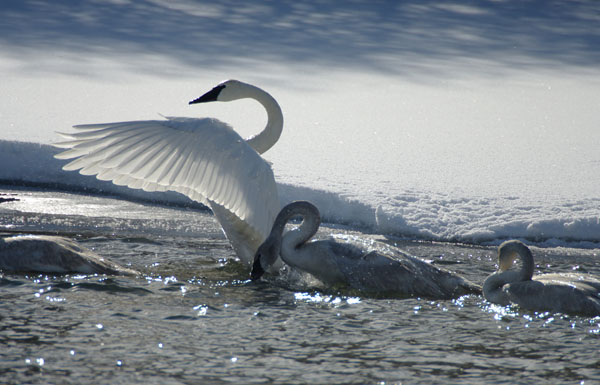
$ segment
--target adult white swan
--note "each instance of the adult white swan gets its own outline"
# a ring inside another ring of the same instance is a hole
[[[74,241],[63,237],[40,235],[21,235],[8,237],[0,237],[0,271],[7,272],[27,272],[64,274],[69,273],[94,274],[125,275],[138,275],[137,271],[122,266],[98,255]]]
[[[492,274],[484,281],[483,294],[488,301],[502,305],[516,304],[523,308],[535,311],[544,311],[593,316],[600,315],[600,280],[586,274],[563,273],[538,275],[533,277],[534,264],[532,253],[526,245],[517,240],[510,240],[501,244],[498,250],[498,271]],[[517,256],[521,261],[521,269],[510,269]]]
[[[149,191],[177,191],[211,208],[240,259],[248,264],[252,263],[255,251],[267,236],[280,206],[274,177],[270,165],[259,155],[273,146],[280,136],[283,126],[283,116],[279,105],[271,95],[255,86],[234,80],[229,80],[221,83],[189,104],[217,101],[231,101],[246,98],[256,99],[266,110],[268,119],[263,132],[244,140],[229,125],[215,119],[169,117],[165,120],[137,121],[74,126],[81,132],[69,134],[61,134],[70,140],[55,145],[67,150],[55,156],[60,159],[77,158],[64,166],[64,170],[78,170],[85,175],[96,175],[98,179],[111,181],[116,184]]]
[[[276,259],[279,254],[283,262],[313,275],[327,285],[334,286],[348,286],[365,294],[377,296],[421,296],[431,298],[453,298],[472,293],[481,294],[481,288],[459,276],[438,268],[424,261],[396,250],[384,244],[372,244],[376,250],[369,250],[364,243],[354,242],[341,243],[331,239],[308,242],[316,233],[320,224],[319,210],[311,203],[304,201],[297,201],[285,206],[275,219],[271,233],[257,251],[251,275],[252,279],[259,279]],[[300,226],[283,234],[285,226],[290,219],[297,215],[303,217]]]

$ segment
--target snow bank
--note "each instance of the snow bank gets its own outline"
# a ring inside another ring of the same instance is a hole
[[[440,241],[476,243],[497,243],[506,238],[518,238],[541,242],[552,239],[554,244],[579,242],[600,243],[600,199],[590,199],[573,202],[563,202],[561,206],[549,205],[545,202],[530,202],[517,197],[489,198],[475,198],[455,197],[414,191],[389,198],[376,193],[372,199],[359,199],[341,195],[335,192],[283,183],[279,183],[280,198],[282,205],[295,200],[308,200],[316,204],[322,214],[324,221],[335,224],[348,225],[380,234]],[[60,168],[67,162],[52,158],[60,150],[48,145],[0,140],[0,182],[4,184],[40,187],[92,194],[108,194],[126,199],[150,201],[157,204],[200,205],[177,193],[150,193],[118,186],[73,172],[65,172]],[[577,207],[577,212],[572,212],[571,207]]]

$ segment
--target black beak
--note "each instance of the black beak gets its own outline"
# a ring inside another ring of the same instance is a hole
[[[254,261],[252,269],[250,274],[251,278],[251,280],[255,281],[262,277],[263,276],[265,272],[260,262],[260,258],[257,256]]]
[[[196,99],[189,102],[190,105],[193,104],[218,101],[217,100],[217,99],[220,93],[225,87],[225,85],[218,85],[208,92]]]

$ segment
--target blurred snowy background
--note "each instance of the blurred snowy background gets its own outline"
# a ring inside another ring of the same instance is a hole
[[[55,131],[67,131],[76,124],[159,118],[159,114],[174,116],[213,116],[232,124],[245,137],[262,129],[267,117],[255,101],[188,106],[188,102],[226,78],[236,78],[263,87],[279,101],[286,121],[280,142],[264,156],[272,162],[283,203],[296,199],[313,200],[329,221],[353,224],[378,233],[437,240],[495,243],[506,237],[520,237],[543,244],[597,247],[600,237],[600,1],[329,1],[159,1],[155,0],[21,1],[7,0],[0,7],[0,181],[11,184],[23,182],[44,187],[60,181],[62,188],[94,187],[125,194],[110,185],[59,170],[62,163],[51,158],[55,150],[45,145],[60,140]]]

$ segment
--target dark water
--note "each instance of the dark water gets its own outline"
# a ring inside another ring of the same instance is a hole
[[[143,277],[13,275],[0,273],[0,382],[10,384],[37,383],[83,384],[108,383],[114,384],[285,383],[430,383],[459,384],[483,383],[600,384],[600,319],[531,312],[491,305],[479,296],[466,296],[457,300],[435,301],[424,299],[368,299],[301,288],[296,290],[266,282],[248,282],[246,269],[237,261],[211,215],[183,208],[168,208],[104,198],[48,192],[11,191],[18,200],[0,204],[0,226],[9,233],[36,232],[67,235],[103,255],[144,272]],[[494,269],[495,249],[491,247],[402,241],[400,247],[479,282]],[[600,275],[599,250],[557,248],[535,249],[539,272],[581,270]],[[322,233],[357,233],[350,229],[326,228]]]

